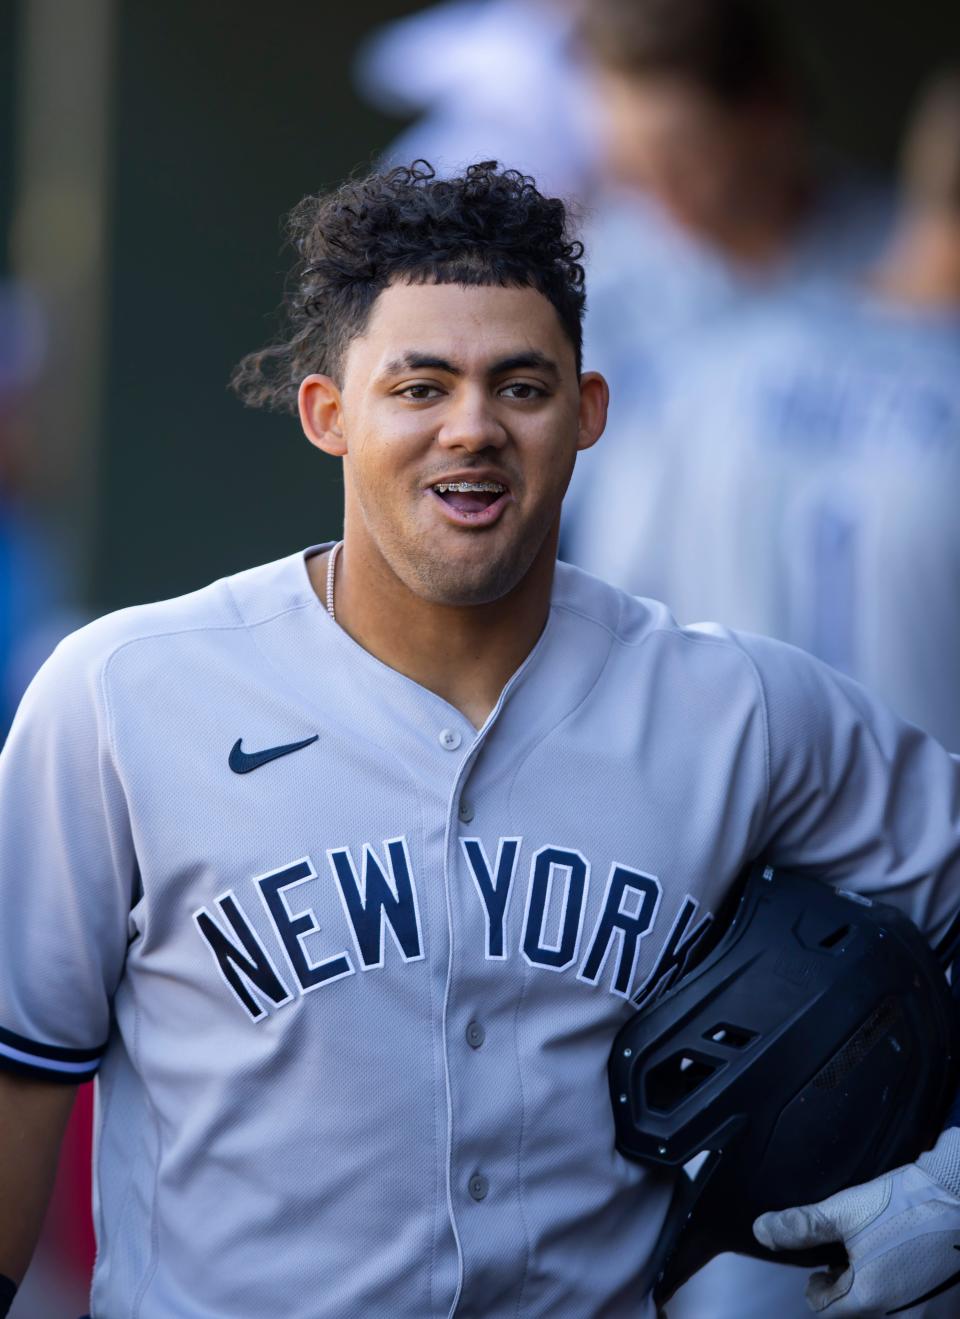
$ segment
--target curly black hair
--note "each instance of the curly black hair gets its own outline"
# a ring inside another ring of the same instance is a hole
[[[298,255],[284,301],[285,332],[279,341],[242,359],[232,376],[231,386],[245,404],[296,413],[299,382],[314,371],[341,381],[344,350],[363,331],[377,296],[392,282],[533,287],[550,300],[575,351],[578,373],[581,369],[582,325],[585,297],[582,243],[570,237],[568,211],[561,200],[543,197],[531,178],[491,161],[472,165],[461,177],[439,178],[430,163],[421,160],[347,182],[331,193],[305,197],[288,216],[287,234]]]

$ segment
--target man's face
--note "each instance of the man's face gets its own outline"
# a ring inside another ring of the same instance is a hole
[[[540,554],[554,555],[559,512],[578,449],[597,438],[584,424],[574,351],[550,302],[533,289],[401,283],[388,287],[376,300],[365,333],[351,342],[345,356],[341,403],[348,544],[385,566],[415,594],[439,605],[475,605],[499,599],[520,582]]]

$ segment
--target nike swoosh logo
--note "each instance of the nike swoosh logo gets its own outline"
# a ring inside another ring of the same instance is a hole
[[[277,746],[246,754],[241,748],[242,738],[238,739],[230,751],[228,763],[231,770],[238,774],[246,774],[272,761],[304,748],[317,741],[319,736],[315,735],[301,741]]]
[[[934,1298],[960,1282],[960,1269],[936,1287],[906,1304],[886,1312],[887,1316],[898,1314]],[[953,1245],[954,1251],[960,1251],[960,1245]]]

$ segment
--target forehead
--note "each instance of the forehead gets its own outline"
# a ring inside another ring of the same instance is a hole
[[[390,285],[376,299],[364,333],[352,341],[346,353],[345,376],[360,370],[370,375],[411,352],[422,353],[457,362],[464,370],[482,370],[487,363],[524,352],[539,352],[575,374],[575,352],[550,301],[536,290],[528,287],[472,286],[398,283]]]

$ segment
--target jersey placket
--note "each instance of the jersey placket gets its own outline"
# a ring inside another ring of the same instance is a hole
[[[458,1249],[460,1276],[449,1319],[476,1319],[517,1312],[527,1260],[528,1241],[517,1184],[518,1142],[522,1124],[522,1093],[510,1005],[520,988],[500,972],[509,949],[496,943],[492,950],[483,897],[470,878],[463,843],[498,832],[497,811],[488,807],[485,794],[473,795],[479,766],[508,696],[532,659],[532,655],[505,687],[499,702],[459,763],[447,805],[444,875],[448,920],[448,973],[442,1020],[448,1105],[448,1149],[447,1190],[450,1219]],[[500,855],[488,859],[494,875],[511,860]]]

